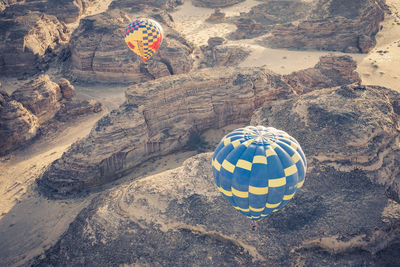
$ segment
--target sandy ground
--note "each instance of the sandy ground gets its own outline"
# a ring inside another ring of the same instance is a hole
[[[355,55],[354,57],[357,61],[358,67],[357,71],[359,72],[364,84],[377,85],[384,86],[396,90],[400,92],[400,0],[387,0],[386,2],[393,14],[391,15],[386,15],[385,20],[382,24],[383,28],[376,36],[377,42],[376,47],[369,53],[365,55]]]
[[[25,263],[31,258],[41,253],[58,239],[81,209],[85,207],[96,194],[80,199],[51,201],[39,195],[35,189],[35,179],[75,141],[86,136],[101,114],[96,114],[71,125],[51,139],[43,138],[31,145],[0,158],[0,266],[18,266]],[[400,28],[399,24],[400,0],[387,0],[394,14],[386,17],[382,31],[377,36],[377,47],[367,55],[352,55],[359,64],[358,70],[365,84],[376,84],[399,90],[400,70]],[[259,46],[254,40],[227,41],[227,45],[242,45],[251,51],[250,56],[239,65],[242,67],[265,66],[278,73],[285,74],[314,66],[318,61],[320,56],[333,54],[329,52],[313,51],[291,51],[280,49],[271,49]],[[206,44],[209,37],[218,36],[225,37],[237,28],[233,25],[225,23],[219,24],[210,24],[205,21],[214,10],[194,7],[189,0],[172,13],[177,28],[186,38],[197,46]],[[103,187],[103,191],[120,184],[128,183],[134,179],[155,174],[180,166],[185,159],[197,153],[196,151],[187,151],[173,154],[148,161],[130,174],[115,182]],[[119,106],[124,100],[125,87],[111,86],[95,86],[75,85],[78,99],[96,99],[103,103],[106,112]],[[225,134],[244,125],[231,125],[218,130],[209,130],[203,135],[211,147],[216,145]],[[249,0],[234,6],[221,9],[228,16],[235,16],[242,12],[247,12],[260,2]],[[26,82],[14,79],[1,80],[4,89],[10,93]],[[389,218],[394,209],[397,215],[400,211],[400,205],[393,203],[385,211]],[[107,0],[102,7],[87,12],[94,14],[103,11],[111,1]]]

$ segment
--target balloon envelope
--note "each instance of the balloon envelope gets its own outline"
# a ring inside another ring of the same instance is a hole
[[[151,19],[144,18],[135,20],[128,25],[125,29],[124,34],[125,41],[129,48],[141,58],[144,62],[151,58],[158,49],[163,39],[163,31],[161,25],[157,22]]]
[[[212,160],[212,168],[216,184],[219,190],[237,210],[248,217],[253,220],[258,220],[278,210],[287,204],[290,200],[303,185],[306,171],[306,158],[298,142],[292,137],[285,132],[271,127],[257,126],[248,126],[244,128],[237,129],[225,136],[221,141],[214,152]]]

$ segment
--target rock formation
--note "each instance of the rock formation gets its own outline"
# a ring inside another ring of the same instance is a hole
[[[239,17],[236,17],[231,20],[237,26],[237,30],[230,35],[230,39],[245,39],[257,37],[266,34],[272,29],[274,25],[278,24],[278,25],[296,21],[303,19],[308,15],[311,9],[311,4],[306,2],[296,1],[290,1],[285,0],[281,1],[270,1],[258,5],[252,8],[249,13],[242,12]]]
[[[392,218],[384,211],[389,205],[383,187],[369,182],[362,171],[340,172],[330,168],[310,168],[303,187],[286,207],[258,222],[256,229],[252,231],[249,220],[234,209],[221,195],[215,186],[211,168],[211,153],[205,153],[186,160],[182,167],[153,176],[145,177],[117,187],[95,198],[88,207],[83,210],[71,224],[60,240],[43,255],[32,262],[32,266],[48,266],[91,264],[101,266],[114,265],[167,266],[300,266],[352,265],[383,266],[394,266],[398,260],[400,232],[398,225],[393,226],[387,221],[398,222],[399,216]],[[277,114],[268,112],[268,116],[280,116]]]
[[[39,118],[39,122],[42,124],[53,118],[60,108],[60,101],[62,97],[60,86],[56,83],[51,81],[49,75],[42,75],[37,78],[38,79],[34,79],[12,93],[11,98],[21,103],[25,107],[33,114]]]
[[[252,120],[252,124],[268,125],[284,130],[298,140],[307,156],[310,166],[328,166],[338,171],[347,172],[357,171],[361,173],[364,179],[368,179],[374,184],[384,186],[387,192],[393,199],[400,201],[400,172],[398,168],[400,164],[400,114],[399,110],[400,94],[395,91],[381,87],[359,85],[355,84],[350,86],[344,86],[314,91],[296,98],[285,101],[277,101],[265,106],[256,113]]]
[[[225,17],[225,13],[222,12],[220,8],[216,8],[212,14],[208,17],[206,21],[209,22],[222,22]]]
[[[69,31],[65,24],[59,21],[55,16],[43,14],[37,11],[24,10],[24,14],[19,16],[15,15],[11,10],[6,9],[6,11],[0,15],[0,23],[2,26],[0,29],[0,75],[19,76],[26,74],[34,74],[41,70],[45,69],[47,65],[45,55],[47,51],[50,51],[60,44],[65,44],[69,37]]]
[[[165,11],[159,10],[155,13],[148,14],[148,11],[141,10],[140,16],[151,17],[162,23],[166,37],[157,53],[148,62],[144,63],[129,49],[122,38],[124,29],[131,21],[125,12],[115,9],[110,9],[106,12],[82,19],[79,27],[73,34],[69,45],[71,53],[69,65],[66,71],[66,75],[72,75],[72,78],[85,82],[135,82],[137,83],[168,75],[184,73],[190,71],[193,61],[190,56],[192,49],[178,33],[167,25],[171,22],[171,18]]]
[[[8,101],[4,101],[0,106],[0,155],[16,147],[23,145],[35,137],[38,131],[39,127],[39,119],[28,110],[20,103],[14,100],[10,100]],[[0,102],[2,102],[2,95],[0,92]]]
[[[67,79],[63,78],[59,80],[59,84],[51,81],[48,75],[41,75],[36,78],[31,80],[22,87],[14,91],[11,96],[0,89],[0,155],[11,150],[26,144],[41,133],[47,132],[49,127],[55,128],[54,126],[62,121],[70,121],[74,119],[78,116],[96,113],[102,110],[101,104],[96,101],[79,101],[73,99],[74,89]]]
[[[185,146],[191,133],[198,134],[209,128],[217,128],[234,123],[247,122],[255,109],[268,102],[293,96],[295,91],[281,76],[261,68],[249,69],[235,69],[223,68],[205,69],[195,73],[166,77],[132,86],[126,92],[127,102],[118,109],[113,111],[100,120],[87,138],[74,144],[62,157],[54,162],[38,181],[41,191],[49,196],[62,197],[77,193],[109,182],[129,172],[142,162],[152,157],[166,154]],[[352,81],[346,71],[336,73],[345,76],[342,81],[355,82],[360,80]],[[341,62],[340,59],[331,59],[331,62]],[[351,63],[349,73],[353,71]],[[329,62],[328,58],[322,61]]]
[[[118,9],[125,10],[128,12],[134,10],[145,8],[148,8],[148,6],[153,7],[170,10],[174,8],[179,5],[183,4],[184,0],[150,0],[143,2],[145,1],[139,0],[114,0],[110,5],[111,10],[112,9]]]
[[[71,33],[70,28],[65,24],[77,21],[91,9],[104,5],[104,1],[94,0],[41,0],[17,1],[4,1],[0,2],[0,12],[3,7],[4,9],[0,16],[0,23],[2,26],[0,29],[0,75],[17,76],[31,75],[47,68],[50,61],[58,56],[62,56],[63,46],[68,43]]]
[[[284,75],[283,78],[298,94],[309,92],[313,90],[353,83],[362,81],[356,71],[357,65],[355,61],[349,56],[331,57],[333,56],[323,56],[317,64],[312,68],[307,69],[294,72],[288,75]]]
[[[221,8],[231,6],[244,1],[245,0],[193,0],[192,3],[193,5],[198,7],[215,8]]]
[[[199,68],[203,68],[221,66],[236,66],[248,56],[250,52],[238,46],[228,46],[224,45],[225,39],[220,37],[212,37],[208,40],[208,44],[200,47],[202,54],[202,59],[198,62]]]
[[[270,32],[271,36],[265,38],[265,45],[276,48],[303,49],[313,49],[339,51],[354,53],[366,53],[372,49],[375,45],[375,36],[379,29],[379,24],[384,18],[384,9],[383,11],[384,0],[377,1],[371,0],[366,1],[362,0],[353,1],[331,0],[320,0],[312,12],[310,17],[296,24],[276,24]]]

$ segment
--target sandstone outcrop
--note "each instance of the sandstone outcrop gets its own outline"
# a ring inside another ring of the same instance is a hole
[[[25,2],[25,0],[1,0],[0,3],[0,12],[4,11],[6,8],[12,5]]]
[[[6,9],[6,12],[0,15],[0,23],[2,26],[0,29],[0,75],[19,76],[26,74],[33,74],[45,69],[47,65],[45,56],[46,52],[55,49],[59,44],[64,44],[68,41],[70,33],[66,25],[58,20],[55,16],[43,14],[37,11],[24,10],[24,14],[19,16],[13,14],[11,10]]]
[[[383,211],[390,206],[383,187],[370,183],[364,176],[363,171],[340,172],[330,168],[309,168],[303,188],[299,191],[286,207],[258,222],[258,226],[252,232],[249,220],[234,209],[221,195],[215,186],[211,168],[211,153],[205,153],[186,160],[182,167],[152,176],[146,177],[118,186],[94,199],[89,206],[80,213],[57,243],[34,261],[31,266],[41,266],[78,265],[85,263],[101,266],[115,265],[164,266],[300,266],[326,266],[339,265],[394,266],[398,260],[400,232],[398,225],[399,215],[392,217]],[[273,113],[268,113],[267,117],[280,115]]]
[[[320,0],[312,12],[310,17],[296,24],[292,23],[275,25],[270,32],[271,36],[265,38],[265,45],[275,48],[304,49],[312,49],[338,51],[354,53],[366,53],[372,49],[375,45],[375,36],[379,29],[379,24],[384,18],[384,0],[376,1],[372,0],[364,1]]]
[[[356,71],[357,65],[355,61],[349,56],[341,56],[337,57],[329,56],[323,56],[317,64],[312,68],[302,70],[283,76],[283,80],[289,84],[296,92],[300,94],[309,92],[314,90],[319,89],[353,83],[360,83],[361,79]]]
[[[197,133],[209,128],[218,128],[231,123],[248,121],[253,111],[262,104],[266,102],[287,97],[292,94],[291,88],[280,80],[280,76],[263,69],[245,70],[237,70],[225,68],[219,69],[209,69],[185,75],[175,75],[132,86],[126,92],[126,103],[101,119],[86,139],[72,145],[70,149],[59,159],[54,162],[38,181],[41,190],[49,196],[64,196],[86,190],[106,183],[116,179],[147,159],[159,155],[164,155],[174,150],[184,147],[191,133]]]
[[[166,37],[157,53],[148,61],[144,63],[129,49],[122,38],[124,29],[131,21],[126,12],[115,9],[109,9],[108,11],[97,15],[91,16],[81,20],[80,25],[73,34],[69,45],[71,53],[71,57],[66,71],[66,75],[71,75],[71,78],[86,82],[134,82],[138,83],[169,75],[189,72],[192,68],[193,62],[190,55],[192,51],[191,47],[178,33],[168,26],[171,22],[171,17],[164,11],[156,9],[156,13],[149,13],[145,10],[141,10],[138,16],[154,18],[162,24],[164,31]]]
[[[245,0],[193,0],[192,3],[193,5],[198,7],[215,8],[221,8],[231,6],[244,1]]]
[[[328,166],[342,172],[350,172],[355,171],[360,172],[365,179],[369,179],[373,184],[384,186],[388,194],[395,200],[400,202],[400,173],[398,167],[400,163],[400,114],[399,110],[400,94],[395,91],[382,87],[353,84],[348,86],[317,90],[289,100],[277,101],[264,106],[253,117],[252,124],[268,125],[284,130],[298,140],[307,156],[310,166],[319,165]]]
[[[12,93],[11,98],[21,103],[25,107],[33,114],[39,118],[39,122],[42,124],[53,118],[60,108],[60,101],[62,97],[60,86],[56,83],[51,81],[49,75],[42,75],[37,78],[38,79],[34,79]]]
[[[61,92],[63,98],[67,100],[72,100],[76,93],[75,92],[75,87],[72,85],[70,83],[67,79],[63,78],[60,78],[57,82],[58,86],[59,85]]]
[[[57,197],[63,197],[96,187],[116,179],[129,172],[143,161],[153,157],[167,154],[173,151],[184,147],[191,133],[199,133],[210,128],[217,128],[233,123],[248,122],[254,110],[268,102],[286,98],[295,95],[295,90],[278,75],[262,68],[248,69],[237,69],[224,67],[218,68],[201,70],[197,73],[167,77],[132,86],[126,92],[126,103],[101,119],[87,138],[74,144],[62,157],[54,162],[38,181],[40,190],[48,196]],[[343,81],[358,82],[348,80],[350,76],[344,71],[336,74],[346,77],[337,81]],[[331,59],[330,62],[341,62],[340,59]],[[322,61],[329,62],[328,58]]]
[[[257,37],[267,33],[277,24],[283,24],[300,20],[305,18],[309,13],[311,9],[311,4],[306,2],[296,1],[290,1],[284,0],[282,1],[269,1],[265,3],[262,3],[252,8],[249,13],[242,12],[239,17],[234,17],[231,21],[237,26],[237,30],[230,35],[230,39],[245,39]]]
[[[3,154],[23,145],[28,144],[33,138],[42,134],[48,132],[49,128],[55,129],[60,122],[72,121],[79,116],[100,112],[103,109],[100,103],[92,100],[88,101],[73,100],[74,89],[67,79],[61,78],[57,83],[51,81],[48,75],[40,75],[12,93],[11,97],[4,91],[0,90],[0,154]]]
[[[39,129],[39,119],[28,110],[20,103],[14,100],[10,100],[8,101],[4,101],[0,106],[0,155],[14,148],[25,144],[33,138],[35,137]]]
[[[234,46],[230,45],[231,46],[224,45],[225,39],[220,37],[213,37],[208,40],[208,44],[200,47],[202,53],[202,57],[199,61],[199,68],[203,68],[221,66],[236,66],[248,56],[250,52],[238,46]]]
[[[183,4],[184,0],[150,0],[143,2],[145,1],[139,0],[115,0],[108,6],[112,9],[119,8],[117,9],[128,10],[134,10],[148,8],[154,7],[164,9],[170,10],[174,8],[179,5]]]

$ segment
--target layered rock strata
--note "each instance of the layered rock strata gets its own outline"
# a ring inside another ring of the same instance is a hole
[[[215,8],[221,8],[235,5],[242,2],[246,0],[193,0],[192,3],[193,5],[198,7]]]
[[[129,173],[133,168],[149,158],[167,154],[173,151],[184,147],[191,133],[198,134],[209,128],[217,128],[234,123],[247,122],[255,109],[269,102],[293,96],[298,88],[292,88],[281,76],[262,68],[248,69],[225,68],[204,69],[196,73],[166,77],[145,83],[132,86],[126,92],[126,103],[100,120],[87,138],[74,144],[62,157],[54,162],[38,181],[41,191],[49,196],[61,197],[87,190],[117,179],[123,175]],[[349,82],[358,82],[359,78],[348,74],[353,72],[352,65],[348,64],[349,68],[348,73],[343,70],[336,74],[343,75],[342,79],[337,78],[338,81]],[[330,62],[348,62],[348,58],[330,60]],[[316,72],[319,76],[326,72]],[[329,62],[329,59],[322,59],[323,62]],[[318,66],[326,64],[321,62]]]
[[[145,1],[139,0],[115,0],[108,6],[112,9],[116,9],[133,10],[140,8],[140,9],[145,8],[149,8],[153,7],[170,10],[174,8],[179,5],[183,4],[184,0],[150,0],[143,2]]]
[[[45,57],[46,52],[52,50],[61,44],[65,44],[68,40],[70,33],[66,25],[58,20],[55,16],[43,14],[37,11],[30,11],[26,10],[24,15],[18,16],[3,14],[0,17],[0,23],[2,26],[0,29],[0,75],[19,76],[26,74],[33,74],[45,69],[47,65]]]
[[[266,45],[274,48],[305,49],[312,49],[336,51],[340,51],[354,53],[366,53],[372,49],[376,44],[375,35],[379,31],[380,23],[384,18],[384,0],[377,1],[371,0],[346,1],[338,0],[320,0],[313,11],[311,16],[298,23],[280,24],[275,25],[270,32],[271,36],[266,37],[264,41]]]
[[[262,3],[254,7],[247,13],[241,11],[240,16],[232,18],[231,21],[237,26],[237,30],[228,36],[232,39],[247,39],[257,37],[268,33],[276,25],[278,25],[298,21],[304,19],[310,13],[312,6],[310,3],[302,1],[289,1],[285,0],[281,1],[267,1],[266,3]]]
[[[48,132],[49,128],[56,129],[60,121],[66,122],[74,119],[79,116],[100,112],[102,108],[101,104],[96,101],[81,101],[73,99],[75,92],[74,87],[64,78],[59,79],[59,83],[52,82],[48,75],[41,75],[27,83],[22,87],[14,91],[11,96],[0,90],[0,154],[4,153],[27,144],[35,137],[43,133]]]
[[[218,128],[228,124],[247,121],[255,109],[265,102],[288,97],[293,94],[290,87],[281,81],[280,76],[263,69],[245,70],[236,70],[224,68],[200,71],[192,74],[167,77],[130,87],[126,93],[126,103],[98,121],[97,125],[86,139],[74,144],[61,158],[53,163],[38,182],[43,192],[51,196],[63,196],[101,185],[116,179],[130,171],[142,162],[154,156],[163,155],[184,147],[191,133],[198,133],[209,128]]]
[[[250,51],[246,50],[241,47],[237,46],[230,46],[224,45],[225,39],[220,37],[213,37],[208,40],[208,44],[200,47],[202,54],[202,58],[200,59],[198,64],[199,68],[215,67],[220,66],[236,66],[247,57],[250,53]]]
[[[283,76],[283,80],[289,84],[298,94],[309,92],[318,89],[337,86],[345,84],[356,83],[356,82],[361,83],[360,75],[356,72],[357,64],[350,56],[341,56],[337,57],[327,56],[323,56],[313,68],[302,70]]]
[[[168,26],[171,22],[171,18],[165,11],[159,10],[155,13],[150,14],[141,12],[138,16],[150,17],[155,19],[161,23],[164,30],[165,38],[157,53],[151,59],[145,63],[127,47],[122,37],[124,29],[131,21],[126,13],[116,9],[111,9],[106,12],[82,19],[79,27],[75,31],[72,36],[69,45],[71,55],[69,66],[66,70],[66,75],[70,75],[74,79],[84,82],[132,82],[138,83],[169,75],[190,72],[193,62],[190,55],[192,51],[191,47],[178,33]]]

